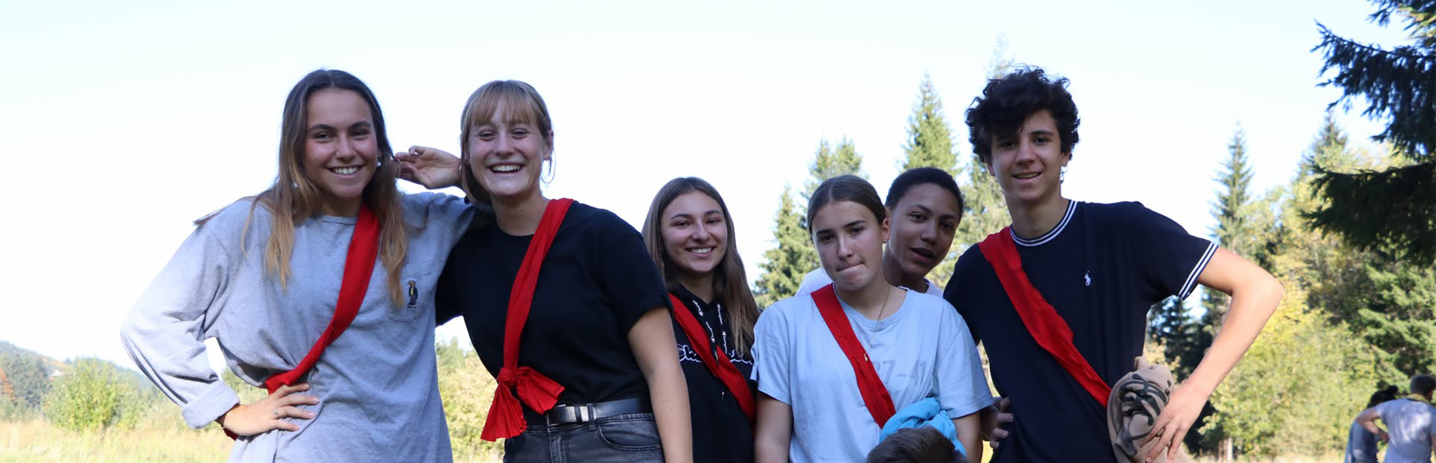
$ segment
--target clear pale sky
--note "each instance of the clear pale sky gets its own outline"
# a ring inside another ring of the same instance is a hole
[[[1051,2],[771,2],[347,2],[315,5],[293,2],[48,2],[0,0],[0,142],[9,166],[0,185],[3,247],[0,284],[0,339],[59,359],[96,355],[130,367],[117,331],[137,297],[193,228],[191,221],[273,182],[283,97],[299,78],[318,67],[347,70],[366,81],[379,97],[395,148],[423,144],[455,151],[461,105],[474,89],[492,79],[519,79],[533,84],[548,101],[555,123],[557,176],[546,192],[610,209],[638,227],[656,189],[675,176],[701,175],[716,185],[730,204],[750,279],[757,277],[784,182],[800,188],[819,140],[851,138],[864,158],[864,169],[881,192],[895,176],[920,79],[929,72],[944,102],[962,160],[971,152],[961,113],[979,92],[998,37],[1005,35],[1011,56],[1068,78],[1082,117],[1081,136],[1063,186],[1066,197],[1092,201],[1139,200],[1198,235],[1209,235],[1216,173],[1237,124],[1246,131],[1256,193],[1289,181],[1338,90],[1318,87],[1317,20],[1346,36],[1389,45],[1405,39],[1396,27],[1381,29],[1364,21],[1374,8],[1365,1]],[[1354,111],[1337,115],[1354,142],[1363,143],[1379,129]],[[453,323],[441,335],[462,333]]]

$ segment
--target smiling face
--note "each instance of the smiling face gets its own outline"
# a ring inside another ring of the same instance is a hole
[[[672,269],[686,287],[693,288],[696,280],[710,278],[726,254],[728,240],[727,225],[721,207],[713,198],[700,191],[692,191],[676,197],[663,211],[661,230],[664,242],[664,249],[673,265]]]
[[[951,192],[935,184],[925,183],[910,187],[889,213],[892,228],[887,250],[889,259],[895,260],[898,269],[907,277],[922,279],[945,258],[950,248],[962,211],[957,199]]]
[[[469,167],[484,190],[495,200],[522,200],[539,194],[539,179],[543,162],[549,158],[551,151],[551,134],[541,133],[535,123],[516,117],[502,101],[487,121],[477,121],[470,129],[466,142],[469,155]]]
[[[352,216],[358,213],[364,191],[377,169],[378,149],[371,109],[362,96],[352,90],[324,89],[310,95],[307,102],[305,143],[302,164],[305,176],[321,190],[321,213],[328,215]]]
[[[1062,152],[1055,121],[1048,110],[1040,110],[1027,117],[1018,133],[1011,137],[992,136],[991,160],[987,166],[990,172],[997,180],[1010,207],[1023,207],[1031,209],[1049,202],[1061,200],[1061,185],[1060,172],[1070,159],[1070,153]]]
[[[857,292],[867,287],[882,275],[882,245],[889,237],[887,220],[879,221],[874,213],[866,207],[853,201],[836,201],[824,205],[816,212],[810,225],[814,231],[813,236],[822,266],[836,288],[848,292]]]

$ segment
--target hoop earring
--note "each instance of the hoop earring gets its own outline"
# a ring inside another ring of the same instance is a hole
[[[549,178],[546,179],[541,176],[541,182],[546,185],[552,184],[551,183],[556,174],[555,160],[551,157],[547,159],[548,163],[547,176]]]

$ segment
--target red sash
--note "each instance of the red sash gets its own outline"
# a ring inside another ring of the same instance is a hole
[[[324,350],[336,340],[353,321],[364,299],[373,271],[377,255],[377,244],[381,229],[378,219],[373,215],[367,206],[361,206],[356,224],[349,243],[341,286],[333,317],[330,323],[307,354],[294,369],[270,376],[263,384],[271,395],[280,387],[293,384],[313,367]],[[238,437],[226,429],[225,434],[233,439]]]
[[[539,225],[532,238],[513,285],[507,312],[503,353],[504,362],[497,379],[499,383],[480,438],[490,441],[517,436],[527,427],[519,400],[530,408],[540,413],[546,412],[556,404],[559,394],[564,390],[563,386],[529,367],[517,366],[521,334],[529,314],[540,268],[567,211],[573,200],[561,198],[552,200],[546,206]]]
[[[895,413],[895,407],[888,391],[876,372],[865,351],[858,340],[844,312],[831,283],[811,293],[813,298],[826,324],[852,366],[861,395],[876,424],[880,429]]]
[[[755,403],[747,382],[722,349],[716,349],[716,356],[705,331],[698,321],[689,311],[679,298],[670,293],[674,317],[707,368],[732,394],[751,424],[755,421]]]
[[[1062,368],[1078,382],[1102,406],[1106,407],[1111,388],[1098,375],[1073,344],[1073,333],[1065,321],[1032,285],[1022,268],[1021,260],[1010,233],[1009,226],[1000,231],[990,235],[979,244],[980,251],[991,265],[1027,330],[1040,346],[1054,357]]]

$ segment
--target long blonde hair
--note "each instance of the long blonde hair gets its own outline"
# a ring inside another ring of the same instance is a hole
[[[642,233],[647,248],[670,290],[680,285],[670,270],[674,264],[667,252],[662,231],[662,212],[678,197],[693,191],[701,192],[717,202],[724,217],[727,234],[727,244],[725,254],[714,269],[713,292],[718,302],[726,305],[729,318],[732,322],[739,352],[746,355],[754,340],[754,326],[759,314],[756,302],[748,285],[744,266],[737,249],[734,224],[726,204],[716,189],[709,182],[697,177],[675,178],[662,187],[653,200],[643,226]]]
[[[285,102],[278,156],[278,175],[274,184],[256,197],[244,226],[245,235],[254,216],[254,209],[262,204],[271,214],[271,230],[265,247],[264,258],[266,270],[275,276],[284,290],[292,271],[290,261],[294,247],[294,223],[320,215],[323,191],[304,173],[302,165],[305,149],[308,101],[310,96],[319,90],[336,89],[352,91],[360,95],[370,107],[379,152],[377,169],[362,194],[362,202],[369,207],[381,224],[379,255],[388,276],[387,283],[391,299],[397,305],[404,299],[399,275],[406,258],[408,246],[400,195],[396,183],[398,167],[391,157],[392,150],[381,110],[373,93],[362,81],[345,71],[320,69],[312,72],[299,81],[290,92]],[[209,217],[199,219],[196,224],[203,224]]]

